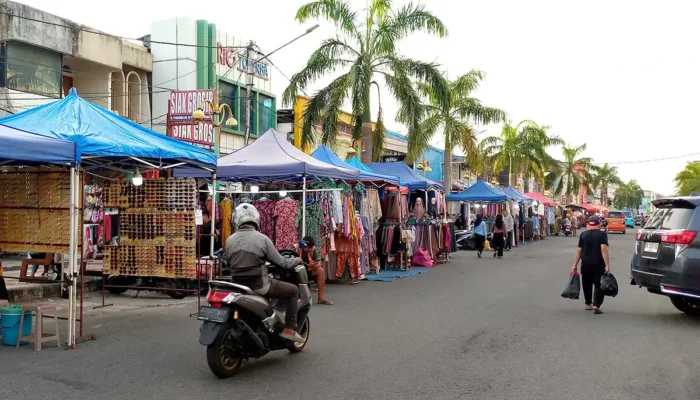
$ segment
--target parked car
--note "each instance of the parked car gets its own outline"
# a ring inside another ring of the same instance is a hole
[[[646,288],[649,292],[668,296],[673,304],[678,310],[691,315],[700,316],[700,238],[697,234],[700,230],[700,197],[680,197],[661,199],[652,201],[656,209],[648,219],[644,227],[638,231],[631,266],[631,284]]]
[[[633,215],[631,211],[623,211],[625,218],[625,226],[630,228],[634,228],[635,226],[634,219]]]
[[[621,211],[615,211],[611,210],[606,213],[605,217],[607,221],[607,232],[619,232],[625,235],[626,231],[626,226],[624,213]]]

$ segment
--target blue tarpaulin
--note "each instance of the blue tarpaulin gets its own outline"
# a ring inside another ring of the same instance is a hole
[[[302,175],[310,177],[358,180],[360,175],[359,170],[339,167],[318,160],[298,149],[288,142],[284,136],[272,129],[269,130],[252,143],[234,152],[219,159],[216,171],[217,178],[241,182],[245,181],[264,182],[262,181],[300,180]],[[175,176],[205,176],[199,171],[183,168],[179,168],[174,171]]]
[[[446,195],[446,201],[472,201],[495,202],[501,202],[512,199],[514,198],[506,194],[499,188],[490,185],[479,179],[476,183],[463,191],[455,194]]]
[[[338,157],[327,147],[322,145],[315,150],[311,155],[313,157],[323,162],[340,167],[360,171],[360,180],[379,181],[383,181],[399,185],[399,181],[398,177],[379,174],[371,171],[372,170],[367,171],[361,168],[359,168],[349,163],[344,161]]]
[[[399,161],[400,162],[394,162],[382,163],[378,162],[372,163],[369,166],[373,171],[384,175],[397,176],[400,180],[400,186],[407,186],[411,191],[416,190],[425,190],[431,188],[442,188],[441,184],[421,176],[403,162]]]
[[[5,126],[0,126],[0,144],[2,147],[2,152],[0,152],[0,159],[4,165],[11,165],[15,164],[24,165],[47,164],[69,164],[75,162],[75,143],[63,140],[44,137],[9,127]]]
[[[216,166],[216,156],[211,152],[155,132],[81,98],[73,88],[69,94],[63,99],[0,119],[0,124],[46,137],[70,141],[76,144],[76,155],[78,162],[83,157],[134,157],[168,163],[185,162],[201,166]]]
[[[509,186],[504,189],[503,190],[504,193],[514,198],[516,201],[521,202],[525,202],[532,201],[532,199],[531,198],[526,196],[521,192]]]

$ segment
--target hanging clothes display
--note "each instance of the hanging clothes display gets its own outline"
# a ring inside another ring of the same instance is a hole
[[[221,203],[221,207],[220,207],[222,215],[221,230],[221,241],[224,245],[227,239],[232,233],[232,214],[233,210],[232,203],[231,199],[225,198]]]
[[[320,202],[313,200],[311,202],[306,204],[306,236],[310,236],[319,247],[319,252],[321,256],[325,256],[324,243],[322,239],[321,229],[324,225],[324,216]],[[300,237],[302,229],[303,213],[302,208],[303,204],[299,203],[295,222]]]
[[[294,249],[298,243],[299,239],[298,233],[296,227],[298,207],[299,207],[299,202],[295,200],[287,199],[275,202],[275,245],[278,250],[285,249]]]
[[[260,232],[264,234],[270,238],[274,244],[275,240],[275,218],[276,202],[269,200],[257,200],[253,204],[259,212],[260,218]]]

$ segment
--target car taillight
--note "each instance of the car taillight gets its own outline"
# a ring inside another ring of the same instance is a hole
[[[641,229],[637,231],[636,235],[636,239],[637,241],[642,240],[643,230],[642,231]]]
[[[661,239],[662,243],[666,243],[687,245],[691,244],[695,239],[697,235],[697,231],[683,230],[679,230],[675,231],[669,231],[661,233]]]
[[[216,308],[220,308],[223,302],[225,302],[226,298],[229,296],[230,292],[222,291],[211,290],[208,295],[207,297],[207,301],[209,302],[211,306]]]

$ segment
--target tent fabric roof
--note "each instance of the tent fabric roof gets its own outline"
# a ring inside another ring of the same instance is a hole
[[[200,166],[216,166],[216,157],[213,153],[146,128],[96,105],[80,97],[75,89],[71,89],[69,95],[62,99],[12,115],[0,119],[0,124],[46,137],[76,142],[77,162],[83,157],[134,157],[169,162],[186,162]]]
[[[310,155],[314,158],[321,161],[335,166],[352,170],[358,170],[360,179],[366,181],[384,181],[399,185],[399,178],[395,176],[389,176],[375,173],[370,170],[368,171],[364,170],[344,161],[335,155],[328,147],[321,145]]]
[[[547,198],[547,197],[540,193],[534,192],[530,193],[529,191],[529,193],[525,193],[523,194],[541,203],[546,206],[554,206],[558,205],[558,203],[551,200]]]
[[[57,164],[62,165],[74,163],[76,159],[75,143],[68,141],[59,139],[49,138],[9,127],[0,125],[0,140],[3,150],[0,156],[0,161],[3,161],[3,165],[14,165]]]
[[[503,188],[504,193],[513,197],[518,201],[521,202],[533,201],[532,200],[531,198],[526,196],[521,192],[509,186],[504,189]]]
[[[348,169],[326,163],[308,155],[287,142],[285,137],[274,130],[270,129],[252,143],[238,150],[219,159],[216,171],[217,179],[231,180],[245,182],[282,181],[286,180],[297,181],[304,175],[311,177],[356,180],[360,179],[360,171],[356,169]],[[183,168],[179,168],[174,171],[175,176],[207,176],[200,171]]]
[[[370,168],[365,164],[360,161],[357,157],[354,157],[347,161],[348,164],[358,169],[368,172],[373,172],[371,168]]]
[[[446,196],[446,201],[473,201],[496,202],[502,202],[514,198],[506,194],[499,188],[490,185],[481,180],[477,180],[477,182],[460,193],[452,194]]]
[[[598,206],[588,203],[582,203],[578,205],[574,204],[570,204],[566,207],[581,208],[592,214],[599,212],[601,208]]]
[[[442,185],[437,182],[426,178],[418,174],[402,161],[390,162],[385,163],[377,162],[372,162],[369,166],[373,171],[382,174],[392,176],[397,176],[400,180],[401,186],[408,186],[409,190],[425,190],[429,188],[438,188],[442,189]]]

